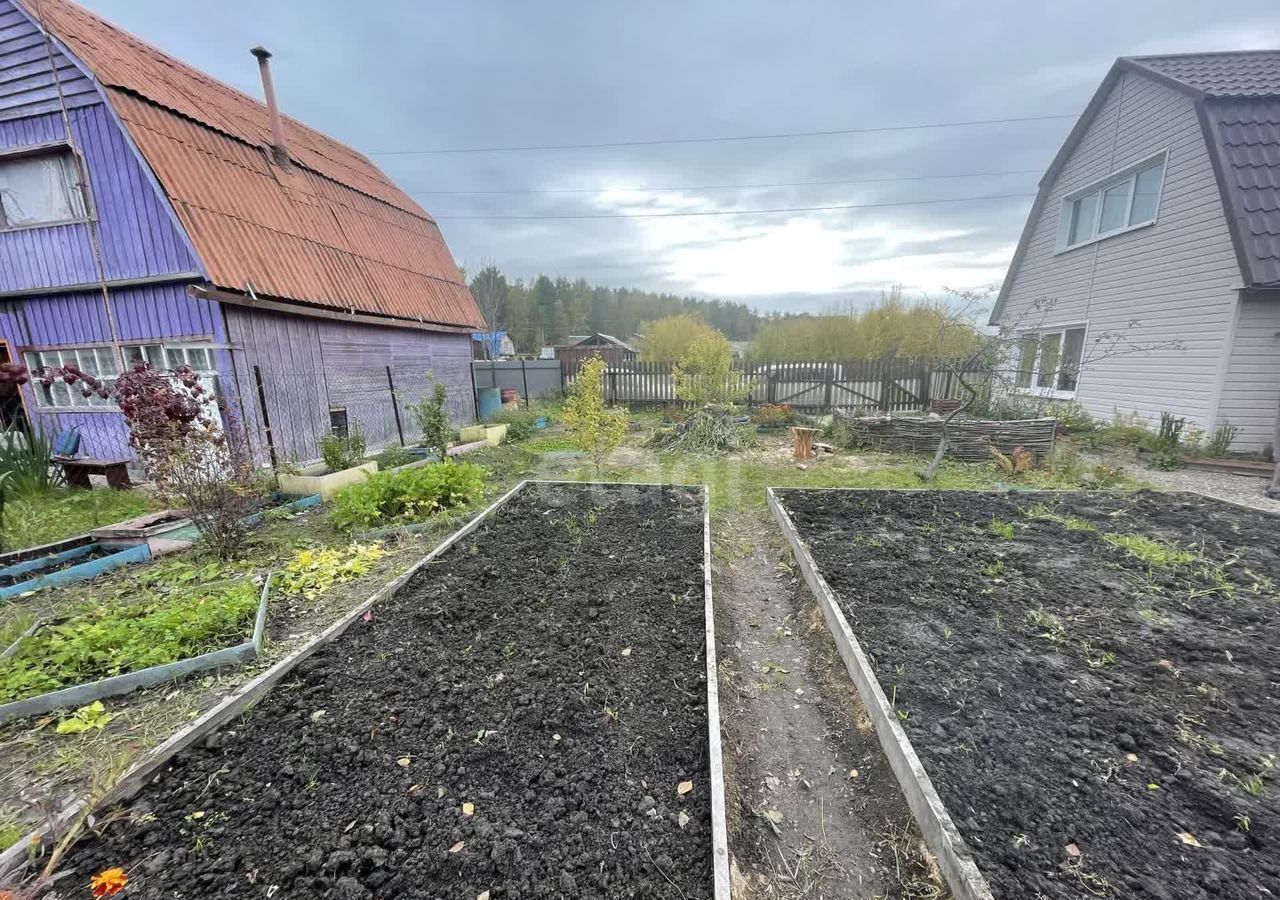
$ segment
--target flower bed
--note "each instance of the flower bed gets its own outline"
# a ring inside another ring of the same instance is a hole
[[[1269,685],[1280,668],[1276,518],[1189,495],[1024,494],[852,491],[778,491],[777,495],[821,573],[893,712],[995,896],[1003,898],[1079,898],[1091,896],[1240,900],[1273,894],[1280,883],[1279,796],[1275,756],[1280,713]]]
[[[246,717],[183,753],[134,799],[133,818],[114,823],[70,853],[66,864],[85,874],[121,866],[135,896],[234,895],[247,890],[282,896],[401,897],[710,897],[712,893],[712,825],[705,645],[703,496],[696,490],[669,487],[530,485],[334,641],[303,662]]]

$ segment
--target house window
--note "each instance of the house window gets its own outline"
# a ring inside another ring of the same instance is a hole
[[[76,158],[68,149],[35,154],[0,157],[0,228],[18,228],[81,220],[86,217],[83,197],[79,188],[80,176]]]
[[[1071,195],[1064,200],[1062,209],[1064,240],[1062,249],[1067,249],[1155,222],[1165,166],[1165,155],[1161,154]]]
[[[340,438],[347,438],[349,435],[349,423],[347,410],[344,406],[340,408],[330,408],[329,412],[331,433]]]
[[[151,344],[123,345],[124,358],[128,364],[136,360],[143,360],[158,369],[175,369],[185,365],[198,373],[212,375],[216,374],[212,347]]]
[[[96,346],[44,351],[28,351],[25,355],[26,366],[33,372],[44,367],[56,368],[73,364],[82,371],[105,381],[113,380],[116,373],[116,366],[113,351],[110,346]],[[95,407],[110,406],[112,402],[93,395],[85,398],[81,384],[68,385],[58,380],[47,386],[32,380],[38,407]]]
[[[121,347],[126,364],[141,359],[160,369],[170,369],[186,364],[203,376],[212,376],[212,389],[217,390],[216,370],[212,348],[197,346],[172,346],[160,344],[129,344]],[[26,365],[32,372],[44,367],[57,368],[72,364],[111,385],[118,374],[114,354],[110,346],[96,346],[26,352],[25,357]],[[37,405],[43,407],[96,407],[111,406],[114,402],[95,396],[85,397],[80,384],[68,385],[58,380],[49,386],[33,381]]]
[[[1015,386],[1030,393],[1054,397],[1070,397],[1076,391],[1083,354],[1085,326],[1049,330],[1023,335],[1018,344]]]

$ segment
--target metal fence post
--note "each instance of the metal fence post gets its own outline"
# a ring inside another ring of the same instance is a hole
[[[401,417],[398,406],[391,368],[388,364],[386,367],[386,374],[392,408],[399,441],[401,446],[404,446],[405,442]]]
[[[253,367],[260,409],[262,424],[269,452],[270,461],[273,469],[277,467],[278,462],[266,402],[264,386],[260,368],[256,363]]]
[[[531,399],[529,395],[528,379],[527,374],[526,361],[522,356],[520,360],[521,365],[521,369],[523,389],[523,393],[525,401],[526,409],[530,408],[531,404]]]

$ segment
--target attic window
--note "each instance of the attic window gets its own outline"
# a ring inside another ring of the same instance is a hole
[[[1153,223],[1156,218],[1167,154],[1162,153],[1068,196],[1063,202],[1062,211],[1060,250],[1068,249]]]
[[[83,220],[86,216],[83,199],[79,187],[79,167],[71,150],[58,149],[49,151],[0,157],[0,228],[20,228]]]

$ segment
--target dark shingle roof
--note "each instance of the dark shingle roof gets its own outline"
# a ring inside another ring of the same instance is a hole
[[[1123,58],[1128,62],[1150,70],[1206,95],[1216,97],[1256,97],[1280,94],[1280,51],[1263,51],[1206,53],[1131,57]]]
[[[1120,78],[1130,73],[1153,79],[1190,97],[1197,109],[1241,271],[1243,287],[1250,289],[1280,290],[1280,50],[1266,50],[1126,57],[1117,59],[1046,171],[989,320],[997,324],[1038,220],[1057,177]]]
[[[1223,183],[1223,197],[1234,226],[1238,248],[1247,271],[1247,281],[1254,286],[1280,286],[1280,95],[1269,98],[1207,101],[1204,108],[1205,119],[1218,155],[1218,173]]]

